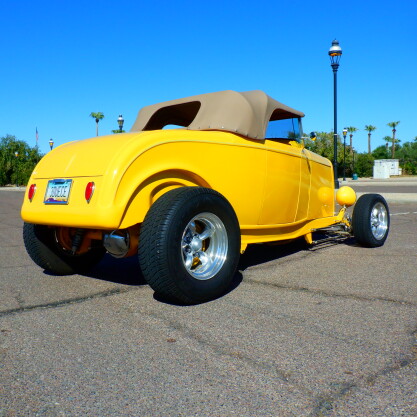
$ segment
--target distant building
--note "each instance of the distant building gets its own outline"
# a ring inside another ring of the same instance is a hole
[[[375,160],[373,168],[373,178],[378,179],[390,178],[390,176],[397,176],[402,174],[402,170],[399,166],[399,159],[383,159],[381,160]]]

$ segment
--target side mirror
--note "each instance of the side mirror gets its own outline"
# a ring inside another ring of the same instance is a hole
[[[311,140],[314,141],[316,140],[316,134],[315,132],[311,132],[310,135],[309,134]]]

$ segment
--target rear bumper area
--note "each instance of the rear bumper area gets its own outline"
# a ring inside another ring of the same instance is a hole
[[[118,209],[113,203],[113,196],[109,196],[108,200],[104,198],[105,191],[101,188],[103,177],[78,177],[72,178],[73,182],[67,204],[45,204],[45,195],[49,179],[31,179],[25,195],[21,211],[21,216],[24,221],[28,223],[61,226],[87,228],[110,229],[117,229],[120,223],[123,210]],[[90,201],[86,201],[85,192],[88,182],[94,182],[95,186],[94,192]],[[28,191],[31,184],[36,184],[36,191],[31,201],[28,197]]]

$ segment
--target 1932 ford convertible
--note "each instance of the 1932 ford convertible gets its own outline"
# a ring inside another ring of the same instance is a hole
[[[371,247],[382,246],[389,232],[389,209],[382,195],[365,194],[357,201],[351,219],[345,209],[355,203],[356,195],[350,187],[342,187],[335,196],[341,208],[336,214],[333,168],[329,160],[307,150],[303,144],[301,121],[304,114],[277,101],[260,91],[239,92],[223,91],[147,106],[140,111],[130,133],[98,137],[64,144],[48,154],[39,162],[30,179],[21,213],[25,223],[23,235],[26,248],[34,262],[51,273],[61,275],[84,272],[97,264],[106,252],[119,258],[138,254],[143,276],[156,293],[187,303],[201,302],[221,295],[230,286],[239,258],[249,244],[281,241],[304,237],[309,244],[313,243],[313,231],[325,230],[340,234],[353,234],[359,243]]]

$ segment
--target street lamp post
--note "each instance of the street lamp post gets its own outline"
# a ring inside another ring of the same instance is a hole
[[[346,181],[345,169],[346,163],[345,165],[346,151],[346,142],[347,128],[344,128],[343,131],[344,145],[343,162],[343,181]]]
[[[52,150],[54,145],[54,142],[52,138],[49,140],[50,149]]]
[[[355,176],[355,150],[356,149],[352,148],[352,167],[353,173],[352,178],[355,179],[356,179]]]
[[[19,182],[18,167],[18,163],[15,164],[16,168],[16,186],[19,186]],[[19,155],[17,151],[15,152],[16,162]]]
[[[331,62],[331,66],[333,70],[334,78],[334,158],[333,162],[334,168],[334,180],[335,188],[339,188],[338,176],[337,155],[337,73],[339,65],[340,58],[342,54],[342,50],[337,40],[334,40],[328,52]]]
[[[120,114],[117,120],[119,127],[119,132],[122,133],[123,129],[124,120],[122,115]]]

